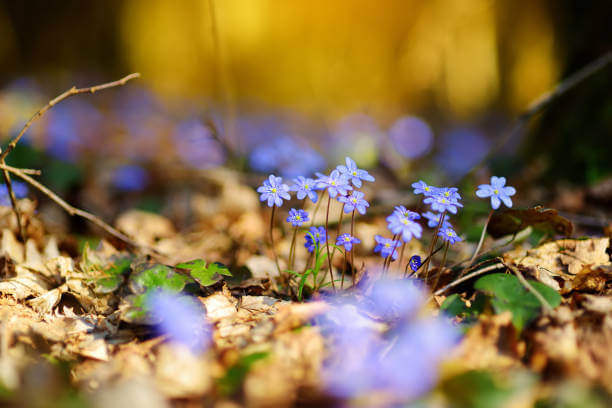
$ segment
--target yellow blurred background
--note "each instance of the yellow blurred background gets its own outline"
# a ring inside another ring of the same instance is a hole
[[[559,79],[559,60],[554,28],[549,9],[555,2],[541,1],[524,2],[481,0],[389,0],[376,2],[365,0],[296,0],[290,1],[268,0],[134,0],[124,3],[120,16],[120,24],[122,55],[131,69],[143,73],[143,80],[167,98],[189,95],[208,95],[227,104],[248,103],[294,109],[303,113],[335,117],[356,110],[365,111],[384,120],[406,111],[437,110],[461,119],[469,119],[492,107],[499,107],[512,113],[518,112],[534,98],[551,87]]]

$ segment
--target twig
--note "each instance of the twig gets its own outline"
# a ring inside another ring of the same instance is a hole
[[[124,85],[129,80],[140,77],[140,73],[133,73],[119,80],[103,84],[85,88],[79,88],[73,87],[55,98],[33,115],[23,127],[17,136],[10,141],[5,150],[0,152],[0,165],[5,166],[5,160],[8,154],[12,152],[22,137],[32,124],[46,112],[55,105],[65,99],[71,96],[83,93],[94,93],[101,90]],[[3,168],[3,177],[7,187],[12,207],[16,217],[21,239],[24,243],[26,240],[25,231],[21,217],[17,207],[16,197],[15,197],[10,178],[9,172],[15,172],[7,168]],[[21,174],[32,173],[28,170],[24,172],[20,170]],[[89,216],[95,217],[92,214],[86,213]],[[118,233],[126,238],[125,235]],[[105,226],[101,228],[107,229]],[[122,238],[125,242],[129,242]],[[140,245],[135,246],[140,247]]]
[[[536,98],[516,120],[514,124],[506,133],[491,149],[486,156],[467,173],[462,177],[465,178],[472,174],[481,167],[505,145],[510,140],[526,126],[530,119],[542,110],[548,105],[589,77],[600,71],[612,62],[612,51],[609,51],[559,83],[551,90]]]
[[[515,274],[522,285],[534,295],[542,305],[546,312],[551,312],[553,309],[546,299],[526,280],[522,274],[519,269],[509,264],[507,264],[500,260],[503,264]]]
[[[495,211],[491,210],[486,221],[484,226],[477,246],[473,255],[469,261],[468,267],[472,265],[476,259],[482,247],[486,233],[488,225],[494,212]]]
[[[495,263],[497,264],[490,265],[484,268],[475,271],[465,276],[454,281],[433,293],[434,297],[440,295],[447,290],[460,284],[472,278],[494,270],[502,268],[506,266],[502,263]]]
[[[98,226],[113,236],[121,240],[134,247],[139,248],[154,253],[159,254],[159,252],[152,248],[142,245],[138,243],[108,224],[98,217],[90,213],[72,206],[58,196],[48,188],[19,169],[6,165],[0,164],[0,169],[6,171],[15,175],[34,187],[47,196],[61,207],[72,216],[77,215],[90,221]]]

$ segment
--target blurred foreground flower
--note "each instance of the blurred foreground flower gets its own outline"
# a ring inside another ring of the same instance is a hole
[[[384,395],[384,400],[399,403],[409,401],[421,396],[433,388],[437,382],[439,364],[460,339],[459,331],[448,321],[439,317],[418,315],[427,296],[417,280],[385,280],[376,282],[363,303],[339,301],[319,323],[332,342],[331,352],[323,368],[322,378],[328,392],[336,397],[349,399],[370,398]],[[383,320],[386,325],[364,317],[372,314]]]
[[[206,318],[204,309],[194,298],[187,296],[182,296],[163,291],[158,291],[149,295],[147,301],[147,308],[150,312],[153,322],[159,335],[167,336],[168,340],[173,343],[187,347],[194,353],[202,353],[211,345],[211,329],[209,323]]]

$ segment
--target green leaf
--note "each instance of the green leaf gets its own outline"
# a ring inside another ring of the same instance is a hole
[[[123,282],[125,272],[129,271],[132,260],[132,257],[126,257],[115,260],[113,264],[103,272],[106,276],[96,280],[94,291],[101,294],[111,293],[118,289]]]
[[[219,263],[211,263],[208,266],[204,260],[199,259],[176,265],[177,268],[189,270],[189,273],[192,278],[202,286],[210,286],[222,279],[222,275],[231,277],[232,275],[227,267]]]
[[[496,312],[500,313],[506,310],[511,311],[513,316],[512,320],[515,327],[520,331],[529,323],[539,315],[541,304],[537,298],[522,285],[516,276],[502,273],[497,273],[483,276],[475,283],[474,287],[479,290],[492,295],[491,303]],[[539,282],[529,280],[530,285],[543,296],[546,300],[553,308],[559,305],[561,301],[561,296],[553,289]]]
[[[145,291],[147,292],[153,289],[162,289],[172,293],[178,293],[183,290],[184,286],[190,281],[189,277],[176,273],[173,269],[165,265],[157,264],[141,272],[133,278],[136,284],[144,287]]]
[[[483,371],[469,371],[457,375],[443,381],[440,385],[441,390],[446,394],[448,399],[453,402],[453,406],[459,408],[486,408],[503,406],[512,394],[512,389],[506,386],[502,386],[490,373]]]
[[[253,364],[258,361],[268,357],[269,352],[255,352],[242,357],[237,362],[226,371],[225,375],[218,380],[218,386],[221,393],[227,396],[231,395],[238,391],[250,369]]]
[[[461,298],[458,294],[452,294],[446,298],[440,307],[440,309],[444,311],[451,316],[457,316],[463,314],[468,314],[470,311],[470,309]]]

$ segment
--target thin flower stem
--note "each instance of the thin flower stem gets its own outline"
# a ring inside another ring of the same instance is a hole
[[[326,190],[323,190],[323,191],[320,198],[317,202],[313,211],[312,219],[311,220],[310,227],[314,226],[315,218],[317,214],[322,201],[326,192]]]
[[[467,266],[468,267],[472,265],[476,259],[482,247],[486,233],[488,225],[495,210],[491,210],[489,214],[485,224],[482,231],[479,242],[472,257],[471,258]]]
[[[278,258],[275,247],[274,242],[273,231],[274,219],[276,207],[276,205],[272,205],[272,211],[270,219],[269,232],[270,245],[273,253],[274,259],[279,275],[280,277],[281,273],[281,270],[279,265]]]
[[[356,278],[356,270],[354,262],[354,256],[353,251],[350,252],[351,256],[351,260],[352,280],[352,284],[353,288],[355,286]],[[354,237],[354,228],[355,212],[355,208],[352,212],[351,219],[351,236]]]
[[[400,254],[398,266],[398,274],[401,273],[401,266],[403,262],[404,252],[406,244],[402,241],[400,252]]]
[[[427,282],[428,275],[430,262],[433,255],[433,250],[435,246],[436,242],[437,244],[438,233],[442,225],[445,218],[446,211],[445,211],[441,213],[439,222],[433,236],[432,241],[430,245],[429,254],[425,263],[425,282]]]
[[[295,248],[297,233],[298,228],[297,225],[294,229],[289,253],[289,270],[293,270],[294,263],[295,257]]]
[[[325,224],[326,236],[327,237],[326,242],[326,247],[328,262],[329,269],[329,273],[332,285],[334,291],[336,290],[335,283],[333,278],[332,263],[332,259],[330,255],[329,242],[329,232],[328,228],[329,220],[329,212],[331,200],[331,196],[328,196],[326,216]]]
[[[434,291],[437,286],[439,280],[442,273],[444,269],[447,257],[447,253],[449,248],[449,242],[447,241],[444,245],[444,250],[442,262],[436,275],[436,278],[432,287],[432,291]]]
[[[392,250],[391,254],[386,257],[383,263],[383,274],[386,274],[388,271],[393,253],[393,251]],[[398,239],[399,235],[400,234],[396,234],[392,237],[392,241],[396,241]]]
[[[505,266],[501,263],[496,263],[475,271],[463,277],[456,280],[434,292],[432,296],[427,300],[431,300],[432,297],[441,295],[449,289],[458,285],[472,278],[494,270],[505,268]]]
[[[418,267],[416,271],[413,271],[413,273],[417,273],[423,266],[426,261],[432,256],[439,252],[444,246],[445,245],[441,245],[429,256],[423,261],[422,260],[421,266]],[[409,266],[410,268],[410,263],[409,261],[406,265],[404,275],[405,277],[407,274]]]
[[[345,249],[344,254],[344,262],[342,274],[341,285],[341,289],[343,289],[343,287],[345,276],[347,262],[348,262],[347,252]]]

